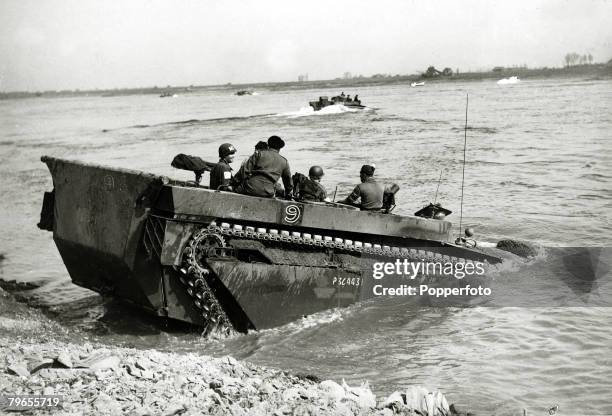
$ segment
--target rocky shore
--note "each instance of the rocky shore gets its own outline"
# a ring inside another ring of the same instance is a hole
[[[412,386],[405,390],[377,400],[366,382],[360,386],[349,386],[342,380],[319,380],[316,376],[296,374],[239,361],[229,356],[218,358],[191,353],[181,354],[110,346],[86,342],[71,342],[66,339],[66,328],[11,299],[8,293],[0,292],[0,395],[62,395],[61,405],[53,408],[28,410],[28,414],[70,415],[74,414],[135,415],[385,415],[399,414],[442,415],[464,414],[448,403],[441,393],[428,391],[422,387]],[[0,404],[0,413],[10,410]]]

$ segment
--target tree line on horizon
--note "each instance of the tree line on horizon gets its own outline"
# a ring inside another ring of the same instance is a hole
[[[571,52],[566,54],[564,58],[565,66],[569,67],[573,65],[577,65],[592,64],[593,62],[593,57],[590,53],[586,54],[579,54],[575,52]]]

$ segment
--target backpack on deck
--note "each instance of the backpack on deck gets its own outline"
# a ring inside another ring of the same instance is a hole
[[[211,171],[218,163],[207,162],[197,156],[193,156],[184,154],[177,154],[171,162],[171,166],[178,169],[186,170],[194,172],[195,176],[195,182],[199,184],[201,180],[203,173],[207,171]]]
[[[325,201],[326,193],[320,184],[312,180],[308,177],[300,173],[296,173],[292,176],[293,190],[293,197],[299,201],[321,202]]]
[[[383,202],[382,211],[385,213],[390,213],[394,209],[396,205],[395,198],[395,194],[399,191],[400,187],[394,183],[386,185],[384,190],[383,197]]]

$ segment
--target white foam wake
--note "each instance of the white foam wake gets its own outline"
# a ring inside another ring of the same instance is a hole
[[[499,85],[502,85],[515,84],[520,82],[520,79],[516,76],[511,76],[513,77],[505,78],[501,79],[497,81],[498,86]]]
[[[280,117],[295,118],[313,116],[318,116],[334,114],[338,114],[350,112],[356,112],[361,110],[353,108],[347,107],[343,105],[336,104],[325,107],[319,111],[315,111],[311,106],[299,108],[301,110],[275,114],[271,117]]]

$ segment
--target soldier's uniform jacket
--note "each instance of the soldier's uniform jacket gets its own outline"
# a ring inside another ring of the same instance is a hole
[[[361,199],[361,203],[360,205],[361,209],[368,210],[381,209],[383,205],[384,188],[371,177],[368,177],[366,181],[359,184],[355,187],[353,191],[346,199],[350,203],[356,204],[359,199]]]
[[[244,166],[244,176],[243,189],[246,194],[264,197],[274,197],[275,193],[275,185],[281,177],[285,188],[285,195],[290,195],[292,191],[291,174],[288,162],[276,149],[268,149],[256,152],[250,157]]]
[[[324,201],[327,197],[327,192],[323,186],[319,182],[312,180],[309,178],[304,177],[304,179],[300,182],[298,191],[299,199],[305,201],[311,201],[320,202]]]
[[[210,189],[217,190],[221,186],[229,186],[232,179],[232,169],[228,163],[224,159],[220,159],[217,165],[211,170],[210,179]]]

